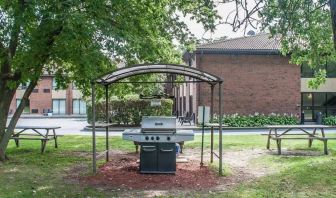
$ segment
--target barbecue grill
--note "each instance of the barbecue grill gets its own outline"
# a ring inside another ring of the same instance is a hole
[[[174,117],[148,116],[150,117],[143,117],[142,122],[141,129],[126,129],[123,133],[123,139],[138,142],[141,147],[140,152],[140,173],[175,173],[176,169],[176,150],[175,143],[180,142],[194,140],[194,134],[192,130],[176,130],[176,118]]]

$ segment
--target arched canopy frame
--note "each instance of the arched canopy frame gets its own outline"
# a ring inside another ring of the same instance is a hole
[[[215,84],[223,82],[221,78],[215,75],[203,71],[196,68],[183,65],[169,64],[142,64],[140,65],[135,65],[131,67],[121,68],[112,72],[103,75],[96,80],[95,83],[107,85],[114,83],[119,82],[124,79],[130,77],[144,74],[157,73],[175,74],[180,75],[191,77],[199,82],[207,82],[211,84]],[[166,83],[165,81],[160,83]]]
[[[222,86],[223,80],[217,76],[193,67],[183,65],[169,64],[143,64],[139,65],[135,65],[130,67],[121,68],[105,74],[101,76],[97,79],[92,81],[92,125],[92,138],[93,160],[93,173],[96,174],[96,161],[97,157],[96,148],[96,126],[95,89],[96,84],[105,86],[105,111],[106,123],[105,127],[106,137],[106,149],[104,152],[106,157],[106,161],[109,161],[109,142],[108,133],[110,124],[109,123],[109,118],[108,91],[109,85],[116,83],[136,83],[132,81],[121,81],[130,77],[139,75],[156,73],[167,74],[174,74],[191,77],[194,81],[183,81],[183,83],[194,83],[205,82],[211,85],[211,105],[210,110],[211,120],[213,119],[214,111],[214,88],[218,83],[218,93],[219,99],[218,103],[219,107],[219,149],[217,155],[213,150],[213,127],[211,127],[211,156],[210,161],[213,162],[213,156],[215,155],[219,160],[219,174],[223,176],[223,172],[222,167],[223,167],[222,158],[222,116]],[[204,134],[204,122],[203,125],[202,136],[201,167],[203,164],[203,156]],[[143,83],[167,83],[167,81],[161,82],[148,82],[144,81]],[[168,83],[181,83],[180,81],[174,81]]]

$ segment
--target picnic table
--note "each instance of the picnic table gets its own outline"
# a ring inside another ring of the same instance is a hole
[[[334,127],[323,125],[266,125],[265,127],[269,129],[269,133],[265,135],[267,135],[268,136],[266,148],[270,150],[270,140],[275,140],[277,145],[277,151],[280,156],[281,154],[281,141],[284,140],[308,140],[308,147],[312,147],[313,140],[319,140],[323,142],[324,144],[324,154],[328,156],[328,152],[327,141],[331,139],[336,139],[336,138],[334,138],[326,137],[325,134],[324,129],[330,128],[334,128]],[[308,131],[308,129],[313,131],[312,132]]]
[[[62,127],[56,126],[16,126],[14,130],[14,132],[11,138],[15,141],[16,146],[19,147],[19,140],[40,140],[41,142],[41,153],[44,153],[46,145],[49,140],[54,140],[55,144],[55,148],[58,148],[57,140],[57,136],[58,137],[62,135],[57,135],[55,130],[60,128]]]

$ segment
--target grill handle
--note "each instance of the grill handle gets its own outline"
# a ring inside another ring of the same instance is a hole
[[[152,152],[156,150],[156,147],[154,146],[142,146],[142,150],[145,152]]]
[[[160,149],[161,152],[173,152],[174,149]]]

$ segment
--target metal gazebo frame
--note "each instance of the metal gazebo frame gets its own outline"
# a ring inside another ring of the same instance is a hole
[[[210,110],[211,120],[213,119],[214,111],[214,88],[218,83],[219,93],[219,121],[222,120],[222,86],[223,80],[217,76],[189,66],[172,64],[142,64],[138,65],[134,65],[130,67],[121,68],[103,75],[97,79],[91,82],[92,88],[92,133],[93,155],[93,173],[96,174],[96,160],[97,156],[96,151],[96,116],[95,99],[96,95],[95,90],[95,84],[103,85],[105,88],[105,100],[106,122],[106,149],[104,152],[106,155],[106,161],[109,161],[109,147],[108,128],[109,118],[108,89],[111,84],[116,83],[196,83],[207,82],[211,87],[211,105]],[[128,77],[151,73],[157,73],[174,74],[186,76],[190,77],[194,80],[189,80],[174,82],[175,81],[145,82],[130,82],[120,81]],[[213,128],[211,131],[211,164],[213,161],[213,153],[219,160],[219,174],[223,176],[222,166],[223,168],[222,149],[222,122],[219,122],[219,151],[218,155],[213,152]],[[204,143],[204,139],[202,137],[202,144]],[[202,154],[203,156],[203,149]]]

